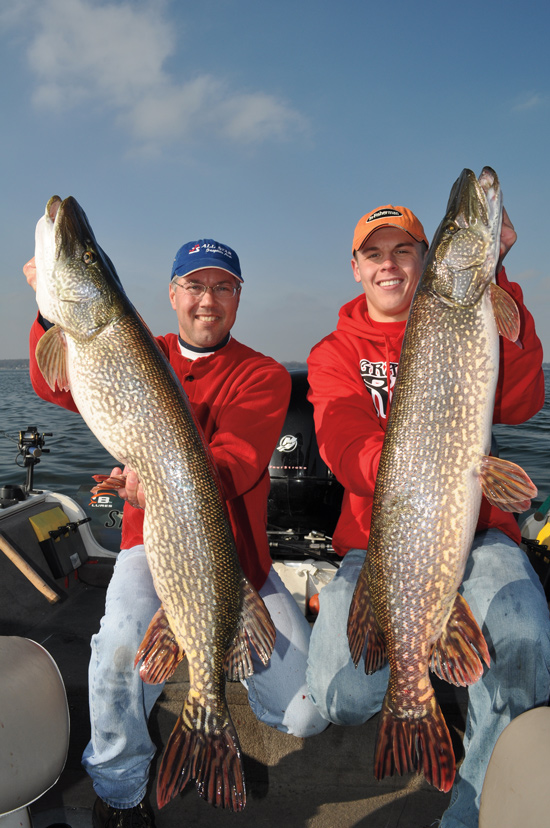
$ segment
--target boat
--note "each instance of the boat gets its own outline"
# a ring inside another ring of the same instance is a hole
[[[20,431],[18,447],[27,476],[20,486],[0,486],[0,601],[3,608],[0,623],[0,682],[9,675],[13,662],[35,658],[46,672],[59,671],[63,687],[44,694],[45,709],[36,701],[36,683],[16,691],[17,713],[23,721],[32,715],[38,729],[53,716],[51,706],[63,721],[63,710],[70,712],[70,739],[60,726],[58,736],[65,762],[53,757],[51,734],[37,745],[27,740],[31,752],[18,757],[18,772],[24,776],[41,750],[51,758],[48,778],[30,792],[0,791],[0,828],[31,825],[42,828],[58,823],[88,828],[95,794],[79,760],[88,739],[87,670],[90,637],[97,630],[103,611],[105,592],[119,546],[122,502],[113,491],[92,496],[87,485],[75,487],[75,497],[37,488],[37,464],[47,457],[47,436],[32,426]],[[301,739],[278,732],[258,722],[250,710],[243,686],[230,683],[226,694],[242,745],[249,797],[246,809],[236,818],[243,827],[284,823],[315,828],[330,824],[347,828],[368,820],[369,828],[413,828],[434,823],[447,807],[450,795],[441,793],[416,775],[374,780],[373,757],[378,717],[354,729],[331,727],[313,739]],[[271,488],[268,504],[268,534],[275,565],[311,623],[315,623],[315,595],[331,579],[339,563],[330,541],[338,516],[343,490],[320,457],[314,430],[312,409],[307,399],[307,371],[292,371],[292,396],[282,432],[269,464]],[[192,791],[182,793],[156,815],[158,828],[184,824],[226,825],[227,815],[210,807]],[[151,731],[160,751],[178,714],[188,679],[185,659],[167,684],[151,718]],[[436,680],[436,691],[459,755],[465,722],[466,691]],[[0,775],[7,756],[0,751]],[[12,792],[16,801],[8,808],[7,796]],[[156,766],[152,766],[151,779],[156,779]]]
[[[550,494],[536,509],[531,510],[520,520],[520,525],[522,537],[522,547],[526,552],[536,573],[540,579],[548,599],[550,602]]]

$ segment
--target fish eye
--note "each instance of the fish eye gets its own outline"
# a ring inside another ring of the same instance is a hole
[[[459,228],[455,221],[454,221],[450,219],[445,222],[443,229],[446,232],[453,234],[457,232]]]
[[[87,250],[83,253],[82,260],[86,265],[93,264],[96,260],[96,256],[94,252],[89,250]]]

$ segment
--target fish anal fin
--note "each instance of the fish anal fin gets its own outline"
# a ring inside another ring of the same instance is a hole
[[[375,753],[375,775],[378,780],[394,774],[402,775],[411,771],[423,772],[426,780],[440,790],[447,792],[451,789],[455,774],[455,757],[447,725],[433,693],[426,703],[426,714],[420,718],[398,718],[392,711],[387,695],[383,703]]]
[[[433,646],[431,655],[430,668],[439,678],[458,686],[468,686],[476,682],[483,673],[482,659],[488,667],[491,661],[485,639],[464,597],[457,593],[450,616],[439,638]]]
[[[247,578],[243,576],[242,586],[243,592],[243,622],[247,633],[257,653],[264,664],[268,662],[275,644],[276,634],[275,626],[262,598]]]
[[[228,713],[221,719],[204,708],[198,698],[188,695],[182,711],[167,742],[160,764],[157,782],[157,801],[160,809],[185,788],[189,781],[195,780],[197,791],[201,797],[216,807],[221,807],[233,811],[241,811],[246,805],[246,795],[240,748],[237,735]]]
[[[490,503],[504,511],[515,512],[522,512],[529,508],[531,499],[537,496],[537,488],[523,469],[516,464],[501,458],[490,456],[483,456],[481,463],[480,480],[483,493]]]
[[[357,666],[365,649],[365,672],[370,675],[378,670],[385,664],[387,657],[385,639],[373,609],[370,594],[367,569],[363,566],[357,581],[349,612],[347,630],[349,646],[353,663]]]
[[[236,635],[227,651],[224,662],[224,667],[227,679],[231,681],[240,681],[252,675],[254,671],[249,642],[243,622],[241,618]]]
[[[238,681],[252,675],[254,671],[250,647],[251,642],[263,665],[267,664],[271,656],[275,642],[276,632],[275,627],[261,596],[244,575],[241,582],[242,598],[242,607],[240,621],[234,638],[226,653],[224,666],[227,678],[232,681]]]
[[[515,343],[519,337],[520,329],[520,319],[518,307],[514,299],[504,290],[493,282],[489,287],[494,316],[499,334]]]
[[[54,391],[56,382],[60,390],[65,391],[70,389],[67,367],[67,352],[65,336],[60,326],[54,325],[45,332],[38,342],[35,353],[38,366],[48,386]]]
[[[173,632],[165,612],[161,606],[152,619],[135,657],[134,668],[142,658],[143,659],[139,672],[143,681],[150,684],[162,683],[168,679],[175,671],[184,654]]]

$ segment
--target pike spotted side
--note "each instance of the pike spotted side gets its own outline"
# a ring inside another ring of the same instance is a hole
[[[193,779],[200,795],[215,805],[238,811],[245,806],[245,790],[239,743],[225,700],[225,670],[232,680],[252,674],[249,639],[265,664],[270,659],[276,632],[261,598],[242,573],[215,470],[205,440],[177,378],[158,345],[124,293],[114,267],[96,241],[85,214],[74,199],[51,198],[36,230],[37,299],[42,316],[56,324],[41,337],[36,352],[37,363],[50,387],[70,390],[80,413],[108,452],[137,471],[145,492],[144,543],[154,584],[162,605],[150,625],[135,661],[142,659],[141,677],[150,682],[165,681],[185,652],[189,665],[190,687],[179,718],[165,748],[158,775],[157,796],[161,807]]]
[[[514,464],[489,456],[494,399],[498,373],[499,334],[515,341],[519,334],[519,314],[514,300],[493,282],[499,251],[502,205],[499,181],[493,170],[485,167],[479,178],[465,169],[453,186],[445,216],[433,240],[408,319],[391,410],[376,483],[368,551],[351,604],[348,625],[350,649],[355,665],[366,651],[366,673],[373,673],[389,660],[390,678],[382,709],[375,756],[376,777],[417,770],[439,789],[449,791],[455,776],[455,761],[449,733],[432,688],[429,669],[448,682],[463,686],[476,682],[490,661],[486,642],[466,602],[458,592],[476,527],[482,495],[505,511],[525,511],[536,490],[524,471]]]

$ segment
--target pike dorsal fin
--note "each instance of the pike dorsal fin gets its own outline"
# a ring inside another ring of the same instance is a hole
[[[60,390],[65,391],[70,390],[67,366],[67,349],[65,336],[60,326],[54,325],[40,338],[35,351],[37,363],[49,387],[54,391],[56,382]]]
[[[530,507],[532,498],[537,496],[537,489],[527,474],[519,465],[503,459],[491,456],[484,456],[481,465],[480,479],[483,494],[491,504],[504,511],[521,513]]]
[[[474,683],[481,677],[483,670],[481,659],[489,666],[490,659],[488,649],[483,635],[471,612],[469,605],[461,595],[457,593],[449,618],[439,638],[432,648],[430,668],[439,678],[458,686],[467,686]]]
[[[504,290],[494,283],[491,283],[489,290],[493,311],[499,334],[513,342],[518,339],[520,330],[520,320],[518,307],[514,299]]]

